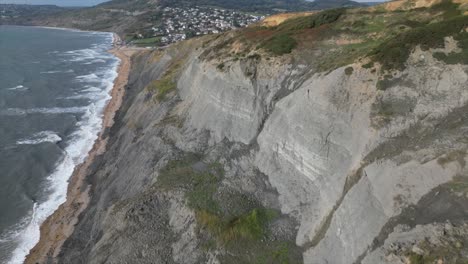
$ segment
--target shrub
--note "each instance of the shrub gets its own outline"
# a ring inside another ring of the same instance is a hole
[[[225,244],[235,241],[242,240],[260,240],[265,234],[266,230],[266,226],[270,220],[276,216],[276,212],[261,208],[256,208],[248,213],[226,220],[222,217],[203,210],[196,212],[197,221],[211,233],[221,242]]]
[[[221,63],[217,65],[217,69],[222,71],[224,69],[225,65],[224,63]]]
[[[285,34],[276,35],[265,42],[264,41],[263,47],[267,50],[275,54],[276,55],[281,55],[289,53],[296,47],[297,43],[295,39],[290,36],[290,35],[285,33]]]
[[[458,35],[454,38],[458,41],[458,45],[460,49],[461,47],[462,52],[452,52],[447,54],[440,52],[434,52],[433,57],[448,64],[468,64],[468,33],[465,32]]]
[[[350,66],[350,67],[345,68],[345,74],[347,75],[351,75],[352,74],[354,70],[353,67]]]
[[[370,69],[370,68],[374,67],[374,62],[370,61],[372,62],[367,63],[363,65],[361,66],[366,69]]]
[[[289,19],[279,25],[277,28],[278,31],[287,32],[300,30],[310,28],[314,28],[323,25],[332,23],[338,20],[341,15],[345,12],[345,9],[341,8],[339,9],[332,9],[323,11],[316,14],[312,14],[312,15],[294,18]]]
[[[246,58],[250,59],[257,60],[261,59],[261,55],[257,53],[255,53],[250,55]]]
[[[198,210],[203,210],[212,213],[218,212],[219,207],[218,203],[214,200],[213,195],[217,192],[218,185],[222,178],[222,174],[216,166],[212,165],[208,171],[202,172],[196,172],[192,167],[192,163],[198,158],[195,156],[189,156],[182,160],[171,161],[161,172],[157,180],[157,186],[166,190],[181,189],[186,191],[185,196],[188,202],[189,207]]]
[[[399,78],[391,79],[394,78],[390,75],[385,75],[383,79],[379,80],[376,85],[376,87],[379,91],[380,90],[384,91],[393,86],[400,80]]]
[[[374,61],[379,62],[382,66],[382,70],[404,69],[405,63],[413,49],[419,44],[423,50],[424,49],[443,47],[444,41],[444,37],[452,35],[459,37],[460,33],[468,24],[468,16],[460,16],[444,21],[435,23],[431,23],[420,27],[414,28],[399,34],[395,37],[391,38],[377,46],[369,55],[371,55]]]
[[[411,253],[409,256],[409,258],[410,264],[424,264],[424,260],[423,256],[415,253]]]

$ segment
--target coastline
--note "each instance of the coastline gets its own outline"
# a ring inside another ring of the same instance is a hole
[[[57,257],[64,242],[72,233],[80,215],[87,206],[90,200],[89,193],[91,186],[86,183],[86,178],[90,166],[93,162],[95,157],[104,153],[107,143],[108,138],[105,137],[104,131],[113,125],[116,112],[121,106],[131,66],[131,56],[135,53],[135,49],[117,46],[121,39],[114,32],[114,48],[108,51],[120,59],[116,78],[112,89],[110,93],[111,97],[105,108],[103,117],[101,130],[91,150],[83,163],[75,167],[68,184],[66,201],[50,216],[41,224],[40,231],[40,240],[30,251],[23,263],[34,263],[56,262],[55,258]]]

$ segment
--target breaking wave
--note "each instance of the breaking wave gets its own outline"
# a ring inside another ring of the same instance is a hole
[[[18,140],[16,143],[19,145],[33,145],[42,143],[47,142],[56,143],[61,141],[63,139],[53,131],[42,131],[37,133],[36,133],[29,138]]]
[[[13,264],[23,263],[26,256],[39,240],[40,236],[40,226],[60,205],[66,201],[66,196],[68,185],[68,181],[76,166],[84,161],[98,136],[101,129],[103,112],[106,105],[110,97],[109,93],[113,87],[113,83],[117,75],[117,67],[120,61],[113,56],[108,54],[105,50],[99,50],[86,49],[67,52],[73,61],[83,61],[99,59],[106,59],[112,63],[104,73],[99,78],[95,73],[76,77],[80,82],[87,83],[85,91],[92,92],[99,96],[91,98],[92,103],[84,107],[50,108],[36,108],[28,109],[10,108],[0,113],[4,115],[45,114],[76,113],[81,113],[82,116],[77,124],[78,129],[68,137],[63,152],[62,158],[56,163],[54,171],[47,178],[47,192],[49,195],[45,200],[34,205],[29,215],[23,219],[22,224],[12,228],[7,236],[0,236],[0,239],[8,239],[15,242],[16,246],[8,263]],[[61,137],[50,131],[44,131],[36,134],[29,138],[18,141],[17,144],[38,144],[45,141],[52,142],[56,142]],[[97,81],[100,85],[96,85]]]

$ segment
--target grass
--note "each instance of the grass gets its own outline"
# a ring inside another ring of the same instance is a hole
[[[157,180],[156,185],[160,188],[167,191],[177,189],[185,191],[185,196],[188,206],[195,210],[198,223],[209,231],[216,238],[218,242],[225,244],[231,241],[245,240],[259,240],[266,232],[265,225],[277,215],[274,211],[260,207],[254,208],[247,213],[234,214],[220,210],[220,203],[224,202],[229,203],[229,201],[216,199],[216,194],[220,185],[224,172],[221,165],[217,163],[212,163],[207,165],[205,171],[197,171],[193,168],[194,164],[199,163],[200,158],[195,155],[190,155],[180,160],[170,161],[160,173]],[[242,200],[234,196],[226,197],[235,202]]]
[[[197,222],[214,236],[218,242],[225,244],[233,241],[244,240],[259,240],[266,232],[266,224],[277,215],[273,211],[262,208],[254,208],[250,212],[233,216],[227,212],[221,212],[220,205],[221,201],[214,197],[217,192],[224,174],[221,165],[217,163],[208,164],[205,171],[197,171],[193,169],[194,164],[200,162],[198,156],[190,155],[180,160],[170,161],[167,165],[161,172],[157,180],[157,186],[165,190],[172,190],[177,189],[185,191],[185,196],[189,207],[195,210]],[[236,197],[232,197],[229,199],[236,199]]]
[[[440,166],[444,167],[449,163],[455,161],[457,161],[462,168],[463,168],[466,166],[465,157],[467,153],[466,152],[466,151],[459,150],[455,150],[455,151],[450,152],[443,156],[438,158],[437,161]]]
[[[165,100],[167,95],[177,87],[176,82],[176,78],[179,73],[183,63],[182,59],[174,62],[168,68],[161,78],[153,81],[147,86],[147,89],[152,92],[157,94],[156,97],[159,101]]]
[[[377,90],[379,90],[384,91],[393,86],[401,80],[398,78],[393,78],[393,76],[388,74],[386,75],[384,75],[383,79],[378,80],[377,84],[376,85]]]
[[[436,52],[433,54],[434,58],[435,58],[448,64],[468,64],[468,35],[467,31],[462,33],[458,34],[455,36],[455,40],[458,41],[458,45],[461,50],[460,52],[451,52],[447,54],[440,52]]]
[[[206,211],[212,213],[219,213],[219,208],[218,204],[213,198],[213,197],[217,190],[219,184],[222,179],[223,175],[215,165],[211,164],[210,168],[206,171],[200,172],[195,171],[192,167],[193,163],[199,159],[196,155],[190,155],[181,160],[170,161],[167,165],[161,172],[157,180],[157,186],[165,190],[169,190],[178,189],[185,190],[185,195],[188,205],[193,209]]]
[[[197,211],[196,216],[197,220],[202,227],[206,228],[209,232],[215,236],[217,240],[223,244],[226,244],[244,240],[259,240],[267,234],[267,224],[277,215],[275,211],[262,208],[256,208],[245,214],[234,217],[230,219],[224,219],[222,216],[214,214],[204,210]]]
[[[465,239],[462,237],[452,237],[451,240],[445,240],[443,239],[441,244],[435,245],[427,241],[423,241],[419,243],[419,247],[424,250],[425,253],[422,255],[412,252],[406,254],[411,264],[427,264],[438,263],[439,259],[444,263],[463,264],[467,264],[468,260],[463,253],[463,243],[459,241]]]
[[[195,218],[199,228],[198,233],[202,249],[209,251],[221,248],[227,253],[221,256],[222,263],[295,263],[303,256],[300,248],[295,245],[293,241],[276,240],[272,242],[266,242],[270,234],[270,223],[279,216],[279,212],[264,207],[252,197],[247,194],[229,190],[229,186],[221,189],[224,172],[222,165],[215,162],[206,164],[202,162],[200,155],[188,154],[182,158],[171,161],[161,170],[154,187],[165,192],[173,190],[183,191],[188,206],[195,211]]]
[[[369,54],[373,59],[373,61],[378,62],[382,65],[382,70],[401,70],[405,68],[405,64],[412,50],[419,44],[424,51],[430,48],[441,48],[444,44],[444,37],[453,35],[458,39],[462,33],[460,33],[468,24],[468,16],[458,16],[444,21],[426,24],[426,25],[413,28],[401,33],[396,36],[385,41],[379,45]]]
[[[318,70],[322,71],[326,71],[344,66],[353,63],[357,58],[362,57],[366,55],[370,49],[372,49],[378,45],[378,42],[371,40],[367,40],[360,43],[351,44],[340,46],[342,47],[336,48],[332,47],[328,52],[324,52],[322,56],[317,59],[317,66]],[[322,47],[326,49],[330,47]]]
[[[297,46],[297,41],[287,33],[282,33],[282,34],[274,36],[265,42],[263,43],[262,47],[268,51],[276,55],[281,55],[289,53]]]
[[[132,42],[137,45],[142,46],[154,45],[160,43],[161,37],[151,37],[153,38],[137,39]]]
[[[426,263],[424,261],[424,257],[421,255],[414,253],[410,253],[408,256],[408,257],[410,264],[422,264]]]
[[[366,69],[369,69],[374,67],[374,63],[372,62],[368,62],[370,63],[363,64],[362,67]]]
[[[257,27],[246,30],[247,38],[255,39],[257,42],[259,38],[264,40],[261,43],[260,47],[273,54],[279,56],[290,53],[299,45],[295,35],[299,34],[304,30],[315,28],[337,21],[341,15],[345,13],[345,9],[331,9],[307,16],[292,18],[287,20],[276,27],[272,28]]]
[[[297,31],[305,29],[315,28],[324,25],[332,23],[336,21],[345,13],[345,9],[342,8],[338,9],[333,9],[327,10],[314,14],[307,16],[298,17],[289,19],[277,26],[277,32],[288,32]]]

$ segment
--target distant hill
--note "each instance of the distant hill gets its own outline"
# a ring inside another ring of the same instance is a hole
[[[21,22],[21,24],[26,23],[30,20],[32,20],[37,17],[53,15],[63,12],[68,9],[64,8],[58,7],[54,5],[26,5],[4,4],[0,4],[0,25],[2,24],[11,23],[16,24],[15,21]]]
[[[160,9],[166,7],[188,7],[192,6],[211,7],[263,14],[271,14],[287,12],[317,10],[341,7],[347,7],[362,6],[362,4],[348,0],[317,0],[313,2],[302,0],[188,0],[113,0],[93,7],[76,9],[64,8],[53,6],[2,5],[0,7],[10,11],[1,13],[0,24],[40,25],[44,26],[78,28],[79,29],[116,32],[122,35],[126,35],[151,29],[152,26],[160,22]]]

